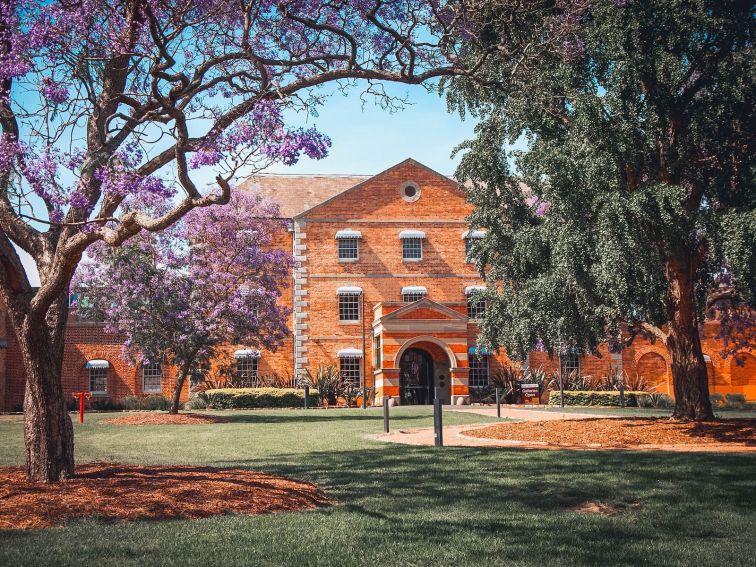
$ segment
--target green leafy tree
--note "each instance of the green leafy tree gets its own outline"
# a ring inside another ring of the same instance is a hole
[[[490,305],[483,327],[484,339],[521,358],[537,344],[553,353],[573,349],[592,353],[603,340],[619,350],[640,333],[665,345],[670,353],[676,403],[675,418],[704,420],[713,418],[698,326],[707,314],[719,313],[731,351],[753,345],[752,316],[756,298],[756,224],[753,145],[756,63],[753,50],[755,12],[752,2],[659,0],[653,1],[596,1],[571,14],[560,44],[541,46],[535,33],[525,65],[518,58],[502,57],[488,61],[482,72],[483,84],[455,78],[447,91],[452,108],[480,116],[476,139],[466,143],[457,176],[470,185],[470,198],[476,206],[471,225],[488,229],[487,237],[474,245],[472,253],[489,283]],[[496,31],[488,27],[480,33],[496,41]]]

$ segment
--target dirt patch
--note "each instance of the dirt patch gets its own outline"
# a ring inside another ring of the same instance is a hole
[[[101,423],[115,425],[188,425],[229,422],[228,418],[220,416],[189,413],[170,414],[161,412],[154,412],[150,413],[136,413],[124,415],[113,419],[105,420]]]
[[[736,419],[702,423],[673,421],[667,418],[648,418],[604,419],[592,419],[503,423],[464,432],[465,435],[481,438],[544,443],[562,446],[615,446],[620,447],[649,445],[664,446],[709,445],[756,446],[756,419]]]
[[[612,516],[629,509],[630,508],[638,508],[638,503],[611,503],[595,501],[589,501],[568,509],[569,511],[581,514],[592,515]]]
[[[50,484],[28,483],[22,468],[0,467],[0,529],[35,529],[60,525],[72,518],[92,516],[124,520],[163,519],[193,519],[232,513],[254,515],[285,511],[297,511],[329,505],[330,501],[315,485],[248,470],[184,466],[139,466],[96,463],[77,467],[77,477],[58,483]]]

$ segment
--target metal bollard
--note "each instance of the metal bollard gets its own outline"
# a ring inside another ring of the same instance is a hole
[[[383,396],[383,406],[384,428],[384,433],[389,433],[390,428],[389,427],[389,406],[390,396]]]
[[[363,385],[362,392],[362,404],[361,402],[362,409],[366,409],[367,407],[367,390],[366,386]]]
[[[496,408],[497,418],[501,418],[501,411],[500,404],[501,406],[500,388],[495,388],[496,404]]]
[[[436,396],[434,400],[434,420],[435,442],[435,447],[442,447],[443,445],[442,415],[442,403],[440,399]],[[435,393],[438,394],[438,391]]]
[[[624,383],[620,384],[619,394],[620,402],[620,407],[624,409],[625,405]]]
[[[304,407],[305,409],[309,409],[310,395],[309,390],[309,386],[305,384],[304,389]]]

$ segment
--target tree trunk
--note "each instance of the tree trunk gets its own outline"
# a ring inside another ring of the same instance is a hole
[[[63,355],[64,327],[59,325],[47,330],[27,321],[17,331],[26,377],[24,404],[24,430],[27,478],[34,482],[56,482],[74,475],[74,447],[72,422],[66,408],[61,379]]]
[[[179,410],[181,393],[186,379],[189,372],[188,368],[186,366],[182,366],[179,371],[173,393],[171,405],[169,412],[171,414],[178,414]]]
[[[694,271],[687,262],[669,262],[668,273],[672,306],[667,339],[667,345],[671,358],[671,367],[675,398],[674,418],[678,419],[704,421],[713,420],[714,416],[709,396],[708,376],[700,340],[694,291]]]

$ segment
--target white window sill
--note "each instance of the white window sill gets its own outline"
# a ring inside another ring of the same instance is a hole
[[[357,325],[361,323],[361,321],[359,320],[344,321],[340,320],[339,323],[341,325]]]
[[[339,263],[355,263],[359,262],[359,258],[354,258],[350,259],[344,258],[345,259],[339,258]]]
[[[403,258],[403,262],[408,262],[413,263],[422,262],[423,260],[423,258]]]
[[[92,397],[106,397],[108,396],[108,392],[106,391],[99,392],[93,391],[91,391]]]

